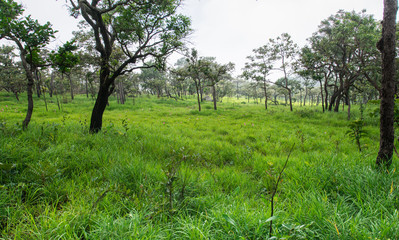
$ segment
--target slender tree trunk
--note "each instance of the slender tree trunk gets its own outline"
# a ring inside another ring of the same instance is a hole
[[[41,96],[41,83],[40,74],[38,69],[35,69],[34,72],[34,76],[36,80],[36,89],[37,97],[40,98]]]
[[[214,83],[212,86],[213,104],[214,102],[214,110],[217,110],[217,104],[216,99],[217,101],[216,96],[216,87]]]
[[[199,86],[199,82],[195,81],[195,85],[196,89],[197,97],[199,112],[201,111],[201,103],[200,94],[200,90],[198,84]]]
[[[319,83],[320,83],[321,96],[322,108],[324,114],[325,111],[324,104],[323,91],[322,82],[320,79]]]
[[[89,98],[88,82],[88,77],[90,76],[86,75],[85,80],[85,85],[86,97]]]
[[[24,130],[25,129],[28,127],[33,113],[34,104],[33,103],[33,90],[34,82],[32,74],[30,73],[28,77],[27,91],[28,103],[28,107],[27,111],[26,116],[22,124]]]
[[[351,118],[351,103],[349,99],[348,104],[347,115],[349,121]]]
[[[291,111],[293,111],[292,102],[292,95],[291,97],[292,93],[291,95],[291,89],[289,89],[288,92],[289,96],[290,110]]]
[[[343,95],[339,94],[336,99],[335,105],[334,108],[334,112],[339,112],[339,107],[341,100],[342,96]]]
[[[49,94],[52,99],[53,93],[54,85],[54,81],[55,75],[54,70],[51,74],[50,82],[49,87]]]
[[[395,58],[396,54],[395,49],[396,18],[398,5],[397,0],[384,0],[384,7],[382,37],[380,41],[377,45],[382,54],[382,73],[381,94],[380,117],[380,146],[376,162],[379,167],[384,166],[388,167],[391,165],[394,145],[394,108],[395,78]]]
[[[15,91],[14,93],[17,100],[17,101],[21,101],[19,100],[18,91]]]
[[[71,74],[66,75],[68,76],[69,84],[70,82],[70,87],[71,99],[74,100],[73,84],[72,81]]]
[[[266,81],[262,82],[264,83],[264,87],[265,101],[265,109],[266,111],[268,106],[267,105],[268,98],[267,95],[267,88]]]

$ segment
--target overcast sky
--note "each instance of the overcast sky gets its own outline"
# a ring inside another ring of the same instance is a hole
[[[196,48],[201,56],[215,56],[217,61],[223,63],[232,62],[236,64],[236,73],[240,72],[246,60],[246,56],[251,55],[251,50],[266,44],[269,38],[275,38],[282,33],[289,33],[299,46],[305,45],[307,40],[316,30],[321,21],[336,13],[340,9],[358,12],[365,8],[368,14],[372,14],[378,20],[382,20],[383,6],[383,0],[185,0],[180,11],[192,19],[192,26],[195,31],[190,38],[191,46]],[[53,44],[54,47],[72,38],[72,32],[76,27],[77,21],[68,15],[64,0],[16,0],[25,6],[27,14],[31,14],[33,18],[43,23],[50,21],[58,32],[57,39]],[[173,62],[179,57],[174,56]]]

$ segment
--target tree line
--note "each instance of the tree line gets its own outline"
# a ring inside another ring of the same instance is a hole
[[[95,133],[102,129],[102,117],[111,95],[116,93],[119,103],[125,103],[127,95],[132,97],[144,92],[179,99],[188,95],[196,95],[199,112],[205,94],[211,94],[214,109],[217,110],[217,102],[227,95],[244,95],[248,98],[264,98],[265,110],[270,103],[278,104],[277,96],[284,95],[285,101],[293,112],[293,104],[299,93],[299,103],[305,105],[307,97],[317,91],[317,103],[321,105],[322,111],[339,111],[341,105],[346,105],[349,119],[352,103],[384,98],[384,56],[392,56],[383,51],[388,40],[384,42],[381,37],[387,32],[383,26],[389,23],[385,19],[395,14],[393,29],[396,25],[397,1],[390,0],[385,2],[384,22],[380,23],[364,10],[360,12],[348,12],[341,10],[321,22],[317,31],[310,36],[306,45],[300,49],[286,32],[275,38],[271,38],[266,44],[255,49],[249,56],[240,76],[236,78],[232,77],[233,63],[219,64],[214,57],[199,56],[198,51],[194,49],[187,49],[184,40],[192,32],[190,18],[177,13],[178,7],[182,4],[181,0],[156,1],[152,0],[83,1],[71,0],[67,2],[71,15],[83,19],[73,39],[57,49],[50,51],[45,48],[56,33],[49,22],[42,24],[28,16],[23,16],[24,7],[12,0],[0,0],[0,39],[5,39],[15,44],[0,47],[1,88],[12,93],[18,98],[20,93],[27,89],[28,109],[23,124],[24,129],[28,126],[33,112],[33,90],[45,99],[47,91],[51,97],[55,95],[60,109],[64,99],[58,100],[59,93],[64,98],[68,90],[72,101],[77,92],[92,96],[95,100],[91,117],[90,132]],[[171,67],[167,67],[167,57],[177,51],[184,51],[186,55]],[[391,86],[394,96],[398,90],[396,78]],[[272,74],[277,74],[281,77],[276,80],[271,79]],[[396,51],[395,42],[390,53]],[[398,38],[394,30],[394,43]],[[391,72],[391,78],[398,75]]]

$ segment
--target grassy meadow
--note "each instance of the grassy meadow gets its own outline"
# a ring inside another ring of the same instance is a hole
[[[195,97],[181,101],[142,96],[121,106],[112,98],[104,114],[103,131],[92,136],[88,130],[93,101],[82,95],[63,104],[60,112],[54,98],[47,97],[48,112],[42,99],[36,99],[32,120],[27,130],[23,131],[20,124],[24,118],[27,104],[24,95],[18,103],[12,95],[0,92],[0,239],[399,239],[399,185],[398,160],[395,156],[391,169],[385,172],[376,171],[374,164],[379,145],[378,118],[368,115],[376,106],[366,106],[364,117],[366,136],[361,138],[362,152],[346,133],[349,129],[346,111],[337,113],[321,113],[321,106],[305,107],[294,105],[294,111],[290,112],[289,107],[270,105],[266,112],[263,104],[246,103],[244,99],[223,99],[215,112],[210,102],[203,103],[203,112],[198,112]],[[277,180],[292,148],[274,199],[274,217],[270,219],[271,213],[270,197],[275,189]],[[359,106],[353,106],[352,119],[360,118]],[[269,237],[269,228],[272,219],[273,235]]]

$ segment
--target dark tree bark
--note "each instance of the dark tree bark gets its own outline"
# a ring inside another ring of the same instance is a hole
[[[197,85],[201,84],[196,82],[198,81],[195,81],[195,82],[197,97],[199,112],[201,111],[201,104],[200,93],[199,86]]]
[[[108,87],[104,87],[104,85],[100,85],[100,86],[98,94],[92,113],[91,117],[90,130],[91,133],[96,133],[100,131],[102,127],[102,117],[107,105],[109,96],[108,91]]]
[[[265,108],[267,111],[267,106],[268,108],[267,103],[268,99],[267,92],[267,86],[266,81],[263,81],[264,85],[264,89],[263,87],[264,91],[265,97]]]
[[[49,93],[50,97],[51,97],[53,96],[54,84],[55,73],[53,72],[52,71],[50,80]]]
[[[41,96],[41,76],[39,70],[37,68],[34,70],[34,74],[36,81],[36,87],[37,97],[40,98]]]
[[[216,87],[214,83],[212,86],[213,104],[214,102],[214,110],[217,110],[217,103],[216,99],[217,101],[216,96]]]
[[[380,147],[376,161],[376,165],[380,167],[384,166],[388,167],[391,165],[394,145],[394,112],[395,74],[395,58],[396,54],[395,49],[396,18],[398,5],[397,0],[384,0],[384,10],[382,34],[382,39],[378,42],[377,47],[382,54],[382,73],[381,94],[380,117]]]

